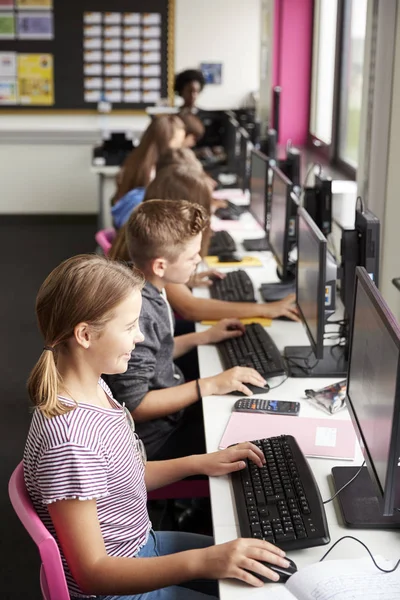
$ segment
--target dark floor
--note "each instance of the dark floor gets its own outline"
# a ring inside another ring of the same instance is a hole
[[[2,417],[0,421],[1,459],[0,467],[1,563],[1,587],[0,596],[2,600],[41,600],[38,576],[39,560],[36,549],[17,519],[9,502],[7,488],[9,477],[22,456],[26,436],[30,420],[29,405],[25,385],[28,374],[41,352],[42,341],[36,327],[34,305],[37,290],[47,274],[64,259],[76,254],[95,251],[94,234],[96,230],[96,218],[84,216],[78,220],[59,218],[53,222],[33,219],[14,219],[0,216],[0,271],[1,275],[0,308],[0,372]]]

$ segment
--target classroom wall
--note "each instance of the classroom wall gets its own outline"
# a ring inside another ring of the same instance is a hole
[[[201,62],[219,62],[223,64],[222,85],[210,85],[205,88],[199,101],[200,106],[207,109],[220,108],[235,108],[240,106],[251,91],[257,91],[259,87],[260,0],[176,0],[175,68],[177,72],[187,68],[199,67]]]
[[[0,214],[35,213],[97,213],[98,191],[98,179],[90,170],[92,146],[100,140],[100,129],[129,129],[135,132],[143,131],[149,119],[143,116],[103,117],[96,115],[65,116],[61,115],[44,116],[0,115]],[[223,62],[223,83],[219,86],[210,86],[204,90],[200,105],[206,108],[223,108],[239,106],[249,92],[259,89],[259,20],[260,0],[176,0],[175,31],[175,60],[176,70],[197,66],[202,62]]]

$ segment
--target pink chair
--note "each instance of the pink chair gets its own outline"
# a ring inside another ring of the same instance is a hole
[[[68,590],[58,546],[54,538],[49,532],[40,519],[35,510],[28,493],[25,485],[23,469],[23,464],[21,461],[14,471],[10,479],[9,486],[9,496],[14,509],[23,525],[35,543],[38,547],[42,562],[40,572],[40,584],[44,600],[70,600],[70,596]]]
[[[116,236],[116,230],[113,228],[107,228],[98,231],[95,235],[95,239],[96,241],[103,251],[104,255],[107,255],[111,248],[113,242]]]

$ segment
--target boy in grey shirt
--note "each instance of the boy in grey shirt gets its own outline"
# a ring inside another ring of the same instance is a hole
[[[236,367],[218,375],[185,383],[183,375],[173,361],[200,345],[217,343],[225,339],[242,335],[243,325],[236,319],[225,319],[206,331],[174,337],[174,317],[165,295],[165,283],[187,283],[201,259],[200,252],[202,233],[209,225],[209,220],[204,208],[186,201],[152,200],[139,205],[133,212],[127,224],[127,243],[132,262],[145,274],[146,282],[142,295],[143,301],[140,319],[140,327],[145,339],[136,348],[132,354],[126,373],[106,377],[115,397],[129,409],[135,421],[136,430],[146,446],[148,457],[153,460],[174,458],[204,452],[204,435],[200,400],[202,396],[221,395],[237,390],[247,395],[251,394],[245,383],[263,386],[266,382],[255,370],[243,367]]]

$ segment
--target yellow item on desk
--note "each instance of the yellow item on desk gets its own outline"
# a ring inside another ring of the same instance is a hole
[[[204,260],[209,267],[230,267],[228,268],[235,267],[249,267],[262,266],[263,264],[259,258],[251,256],[243,256],[242,260],[238,262],[218,262],[218,256],[206,256]]]
[[[258,323],[262,325],[264,327],[268,327],[272,324],[272,320],[268,318],[258,317],[248,317],[246,318],[239,318],[240,322],[244,325],[248,325],[252,323]],[[218,320],[204,320],[206,321],[201,321],[201,324],[207,326],[212,326],[218,323],[220,321]]]

